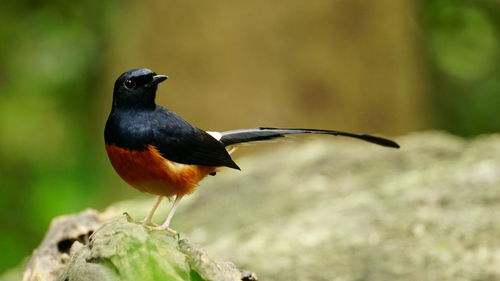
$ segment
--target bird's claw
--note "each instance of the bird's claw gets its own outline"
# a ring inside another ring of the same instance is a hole
[[[168,226],[161,225],[163,226],[158,226],[151,228],[154,230],[161,231],[165,230],[171,234],[174,235],[179,235],[177,231],[174,230]]]

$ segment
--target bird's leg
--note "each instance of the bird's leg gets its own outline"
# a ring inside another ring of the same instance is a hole
[[[228,154],[230,154],[230,155],[236,151],[239,147],[237,146],[231,146],[227,148]]]
[[[152,218],[154,214],[161,202],[164,197],[164,196],[159,195],[155,203],[144,219],[142,223],[145,225],[152,225]]]
[[[183,196],[184,195],[177,195],[170,210],[164,223],[160,226],[154,228],[152,229],[159,230],[166,230],[171,233],[175,235],[177,232],[169,227],[169,225],[175,212],[178,205]]]

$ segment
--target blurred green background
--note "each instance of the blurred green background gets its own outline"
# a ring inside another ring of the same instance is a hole
[[[160,87],[159,102],[203,129],[218,130],[262,126],[326,128],[391,135],[399,135],[422,129],[441,129],[466,137],[487,133],[498,132],[500,128],[500,3],[494,0],[458,1],[404,1],[320,0],[311,2],[295,0],[279,1],[167,1],[157,0],[146,2],[118,1],[43,1],[21,0],[3,2],[0,11],[0,203],[0,272],[16,264],[38,244],[53,216],[79,211],[87,207],[102,208],[112,202],[140,195],[120,181],[109,164],[103,148],[103,129],[110,105],[114,79],[129,68],[146,67],[170,76],[170,80]]]

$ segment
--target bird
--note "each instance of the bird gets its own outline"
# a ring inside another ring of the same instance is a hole
[[[330,130],[261,127],[220,132],[202,130],[192,125],[180,116],[155,102],[158,85],[167,79],[167,75],[159,75],[147,68],[136,68],[122,73],[116,80],[114,85],[111,110],[104,128],[105,150],[113,168],[124,181],[139,191],[157,196],[156,201],[141,223],[152,226],[156,230],[165,230],[173,234],[177,234],[170,224],[179,203],[183,197],[192,193],[202,179],[209,175],[214,175],[222,168],[241,169],[234,161],[230,154],[235,146],[246,143],[270,140],[296,134],[319,134],[351,137],[386,147],[399,148],[397,143],[388,139],[366,134],[359,134]],[[152,223],[153,215],[164,198],[172,198],[176,196],[163,224],[158,226]]]

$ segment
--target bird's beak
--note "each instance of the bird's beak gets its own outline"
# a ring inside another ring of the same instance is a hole
[[[168,76],[164,75],[154,75],[152,81],[147,84],[146,83],[146,87],[150,87],[151,86],[156,85],[168,79]]]

